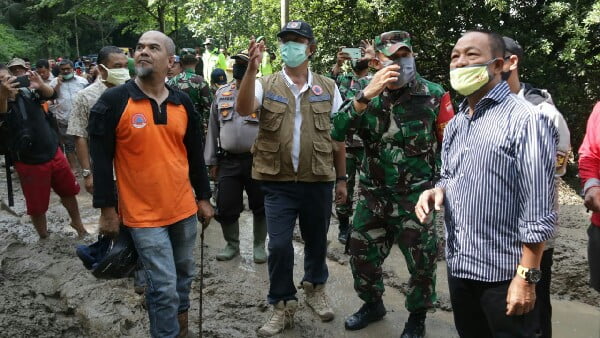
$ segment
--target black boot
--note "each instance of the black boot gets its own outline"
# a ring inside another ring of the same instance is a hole
[[[402,333],[401,338],[421,338],[425,336],[425,326],[426,312],[420,312],[418,313],[410,313],[409,317],[405,325],[404,330]]]
[[[365,303],[357,312],[350,316],[345,320],[345,328],[348,330],[358,330],[363,328],[369,325],[370,323],[381,320],[386,314],[386,310],[381,299],[379,301],[372,303]]]
[[[348,239],[349,231],[349,218],[345,216],[340,216],[338,217],[339,223],[339,229],[338,240],[340,243],[345,245]]]

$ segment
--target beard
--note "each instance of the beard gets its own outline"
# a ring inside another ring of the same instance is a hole
[[[152,75],[154,71],[152,67],[135,67],[136,71],[136,75],[140,78],[148,78]]]

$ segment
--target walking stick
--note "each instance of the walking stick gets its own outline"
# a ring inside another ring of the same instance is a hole
[[[206,220],[202,220],[202,228],[203,226],[202,232],[200,238],[201,249],[200,250],[201,259],[200,274],[200,290],[199,303],[200,301],[199,308],[199,337],[203,336],[202,330],[203,322],[203,271],[204,263],[203,265],[204,249],[204,232],[206,228],[204,224],[205,224]]]

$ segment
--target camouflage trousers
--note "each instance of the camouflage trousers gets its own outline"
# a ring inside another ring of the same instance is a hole
[[[361,299],[366,302],[373,302],[381,299],[384,292],[382,265],[385,259],[389,254],[392,247],[396,242],[404,256],[410,275],[408,293],[406,297],[405,306],[409,312],[420,312],[432,308],[437,298],[435,289],[436,277],[437,237],[434,224],[421,224],[417,219],[414,213],[414,206],[421,192],[403,196],[364,189],[361,184],[359,199],[354,216],[352,232],[349,241],[350,264],[354,280],[354,287]]]
[[[353,211],[353,201],[354,191],[356,183],[356,175],[359,170],[362,161],[364,157],[364,148],[360,147],[361,148],[346,148],[346,171],[348,179],[347,184],[347,190],[348,196],[346,201],[344,204],[336,205],[336,213],[338,218],[343,217],[349,218],[352,217]]]

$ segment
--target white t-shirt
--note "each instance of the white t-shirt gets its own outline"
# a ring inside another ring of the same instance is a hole
[[[293,137],[292,152],[292,161],[295,173],[298,169],[300,149],[300,140],[302,121],[301,105],[300,96],[305,92],[312,87],[313,76],[311,71],[308,72],[308,77],[307,81],[302,88],[299,89],[297,85],[293,83],[293,82],[287,74],[284,69],[284,70],[279,73],[283,74],[285,81],[295,98],[296,108],[295,113]],[[338,112],[343,102],[342,98],[337,85],[335,85],[333,101],[332,103],[331,118],[337,112]],[[255,83],[255,96],[259,107],[262,106],[264,91],[260,81],[257,79]],[[279,76],[275,74],[274,76]]]
[[[89,82],[84,78],[74,74],[74,78],[68,81],[63,81],[63,82],[58,91],[58,97],[55,102],[56,104],[51,107],[52,112],[56,115],[57,120],[67,125],[68,123],[73,102],[77,93],[89,85]],[[58,78],[56,78],[49,83],[51,87],[55,88],[58,82]]]

